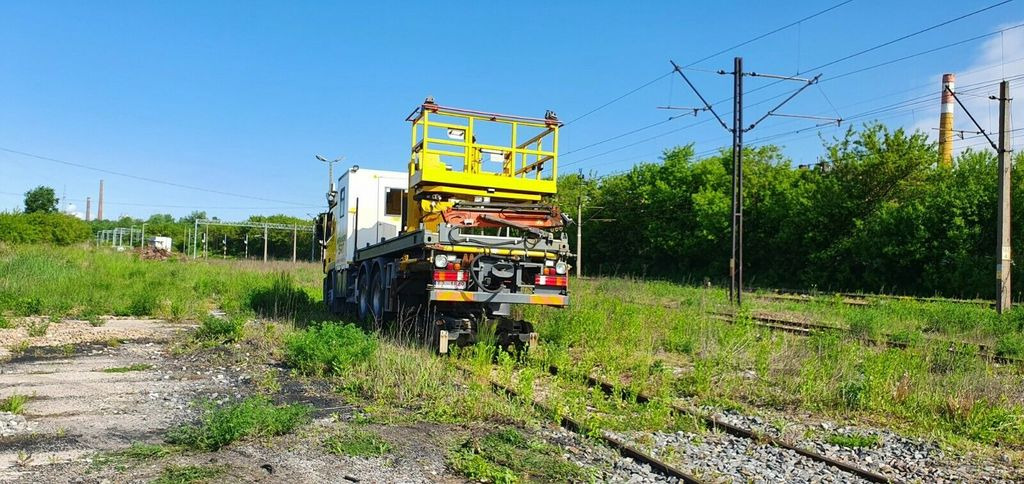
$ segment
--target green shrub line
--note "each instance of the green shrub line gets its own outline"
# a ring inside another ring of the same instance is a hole
[[[51,213],[35,212],[31,213],[15,212],[0,212],[0,242],[12,244],[50,244],[58,246],[65,246],[90,240],[92,232],[88,224],[74,216],[60,213]]]

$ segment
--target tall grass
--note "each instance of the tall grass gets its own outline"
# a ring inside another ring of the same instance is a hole
[[[572,307],[564,310],[528,308],[523,313],[540,331],[546,360],[567,362],[562,367],[585,368],[619,384],[624,390],[637,389],[660,396],[693,398],[699,403],[722,407],[763,406],[778,409],[801,409],[821,414],[886,423],[909,433],[939,437],[960,443],[977,443],[1024,447],[1024,403],[1018,389],[1020,376],[1016,368],[998,368],[977,355],[976,346],[964,345],[951,352],[948,338],[969,335],[1003,339],[1006,351],[1014,351],[1021,340],[1007,337],[1020,333],[1011,317],[1000,318],[987,308],[949,303],[921,303],[910,301],[867,307],[850,307],[829,302],[770,306],[775,311],[797,313],[851,327],[853,333],[820,334],[808,337],[776,332],[740,320],[736,325],[712,319],[707,311],[726,307],[722,290],[680,286],[632,281],[599,279],[574,282]],[[907,349],[891,349],[871,341],[896,333],[911,343]],[[651,417],[647,426],[673,425]],[[596,395],[587,405],[600,408],[602,400]]]
[[[89,318],[99,315],[154,317],[172,320],[199,319],[215,307],[232,314],[253,313],[266,317],[304,321],[324,318],[319,303],[320,269],[313,265],[296,265],[286,271],[270,272],[244,262],[215,264],[178,258],[162,261],[142,260],[133,253],[118,253],[103,249],[73,247],[57,248],[34,246],[0,247],[0,313],[15,316],[48,315]]]

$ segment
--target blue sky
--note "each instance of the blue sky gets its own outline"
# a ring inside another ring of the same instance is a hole
[[[380,2],[0,2],[0,100],[0,149],[17,151],[168,182],[265,199],[235,197],[107,174],[0,150],[0,210],[19,207],[25,190],[40,184],[52,186],[83,210],[85,196],[96,197],[99,178],[106,179],[106,215],[186,214],[196,208],[229,220],[255,213],[313,214],[322,206],[327,169],[313,158],[315,152],[371,168],[403,170],[408,159],[409,126],[403,118],[429,94],[445,105],[537,116],[551,108],[565,122],[670,71],[669,58],[683,65],[843,1],[822,2]],[[1024,22],[1024,3],[1012,2],[821,70],[823,82],[800,95],[782,112],[846,117],[907,101],[877,116],[891,125],[928,130],[938,122],[940,74],[963,71],[963,85],[978,83],[968,105],[983,124],[995,125],[993,105],[983,97],[994,92],[998,78],[1024,74],[1024,27],[832,81],[828,78]],[[731,69],[733,55],[743,55],[746,70],[790,75],[998,2],[953,2],[939,9],[934,1],[890,2],[855,0],[825,14],[694,66],[704,70]],[[587,145],[665,120],[675,113],[655,108],[667,104],[693,106],[699,102],[677,76],[672,75],[567,126],[562,133],[562,169],[615,173],[640,160],[655,161],[664,148],[694,142],[701,153],[729,144],[730,136],[705,113],[695,118],[686,116],[582,150]],[[833,136],[837,128],[790,133],[777,139],[795,163],[813,163],[820,152],[819,135]],[[697,70],[687,74],[709,100],[727,100],[731,95],[731,78]],[[746,138],[751,141],[815,125],[812,121],[769,118]],[[754,120],[774,103],[756,104],[798,86],[784,82],[747,95],[746,119]],[[729,101],[715,106],[728,123],[731,109]],[[748,77],[747,91],[770,82]],[[973,129],[958,111],[957,128]],[[980,140],[960,141],[960,149]]]

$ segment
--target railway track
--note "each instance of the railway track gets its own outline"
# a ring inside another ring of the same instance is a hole
[[[699,478],[662,460],[639,448],[605,431],[597,432],[596,437],[624,457],[647,465],[656,473],[668,478],[674,478],[683,483],[692,484],[701,484],[705,482]],[[510,387],[493,380],[489,380],[490,386],[495,392],[527,401],[532,406],[544,414],[551,416],[562,428],[586,437],[595,437],[592,433],[586,432],[586,428],[579,422],[565,415],[561,415],[545,405],[544,403],[534,399],[526,400],[516,391]],[[472,371],[466,368],[458,366],[461,371],[471,375]]]
[[[894,482],[890,477],[847,461],[826,456],[815,451],[798,447],[773,436],[725,422],[713,416],[694,408],[688,408],[672,402],[668,404],[675,416],[687,416],[697,419],[708,429],[725,433],[735,437],[769,445],[795,453],[803,457],[870,482],[883,483]],[[702,483],[702,479],[659,458],[606,431],[601,431],[595,436],[623,456],[648,465],[655,472],[665,477],[678,479],[681,483]],[[581,435],[593,437],[594,432],[587,432],[587,428],[579,421],[555,411],[538,400],[525,400],[532,406],[544,414],[552,416],[559,425],[567,430]],[[606,394],[622,396],[611,383],[586,374],[568,373],[553,365],[547,369],[552,376],[568,375],[572,378],[579,378],[589,386],[598,388]],[[514,389],[490,378],[488,382],[494,392],[508,396],[522,399],[521,395]],[[644,404],[652,401],[652,397],[642,392],[629,395],[638,403]],[[472,374],[472,370],[459,366],[460,370],[467,374]]]
[[[854,305],[870,305],[873,300],[890,300],[897,301],[934,302],[983,305],[994,308],[995,301],[980,299],[964,299],[937,297],[910,296],[845,292],[825,292],[785,289],[763,289],[764,292],[751,292],[750,295],[756,297],[765,297],[773,299],[797,302],[809,302],[819,298],[826,298],[834,296],[841,296],[843,304]]]
[[[829,457],[812,450],[804,449],[788,443],[778,438],[728,423],[693,408],[686,408],[673,402],[668,405],[676,415],[683,415],[693,417],[702,422],[706,428],[726,433],[741,438],[768,444],[797,453],[799,455],[871,482],[882,483],[892,482],[891,478],[879,473],[846,461]],[[609,395],[620,395],[612,384],[587,374],[571,374],[571,376],[583,379],[588,386],[600,388],[603,392]],[[643,393],[634,393],[630,395],[639,403],[649,403],[653,398]],[[552,364],[548,370],[553,375],[559,375],[563,371]]]
[[[851,333],[847,328],[803,321],[792,320],[765,315],[751,315],[750,317],[754,324],[774,330],[808,336],[814,333],[827,332]],[[999,355],[990,345],[951,340],[937,339],[936,342],[948,344],[950,353],[969,354],[960,348],[967,347],[977,348],[977,355],[985,359],[996,363],[1010,365],[1017,365],[1024,363],[1024,359]],[[887,337],[883,339],[870,341],[894,348],[905,349],[909,347],[909,343]],[[736,317],[733,313],[717,312],[711,314],[715,319],[730,323],[736,323]]]

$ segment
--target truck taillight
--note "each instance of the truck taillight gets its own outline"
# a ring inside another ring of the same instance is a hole
[[[568,285],[568,276],[562,276],[540,275],[539,274],[535,276],[535,285],[542,286],[561,286],[563,287]]]
[[[462,290],[466,288],[469,277],[467,271],[455,270],[434,270],[433,275],[434,287],[438,289],[447,289]]]
[[[446,270],[437,270],[433,272],[433,281],[466,281],[469,279],[466,271]]]

